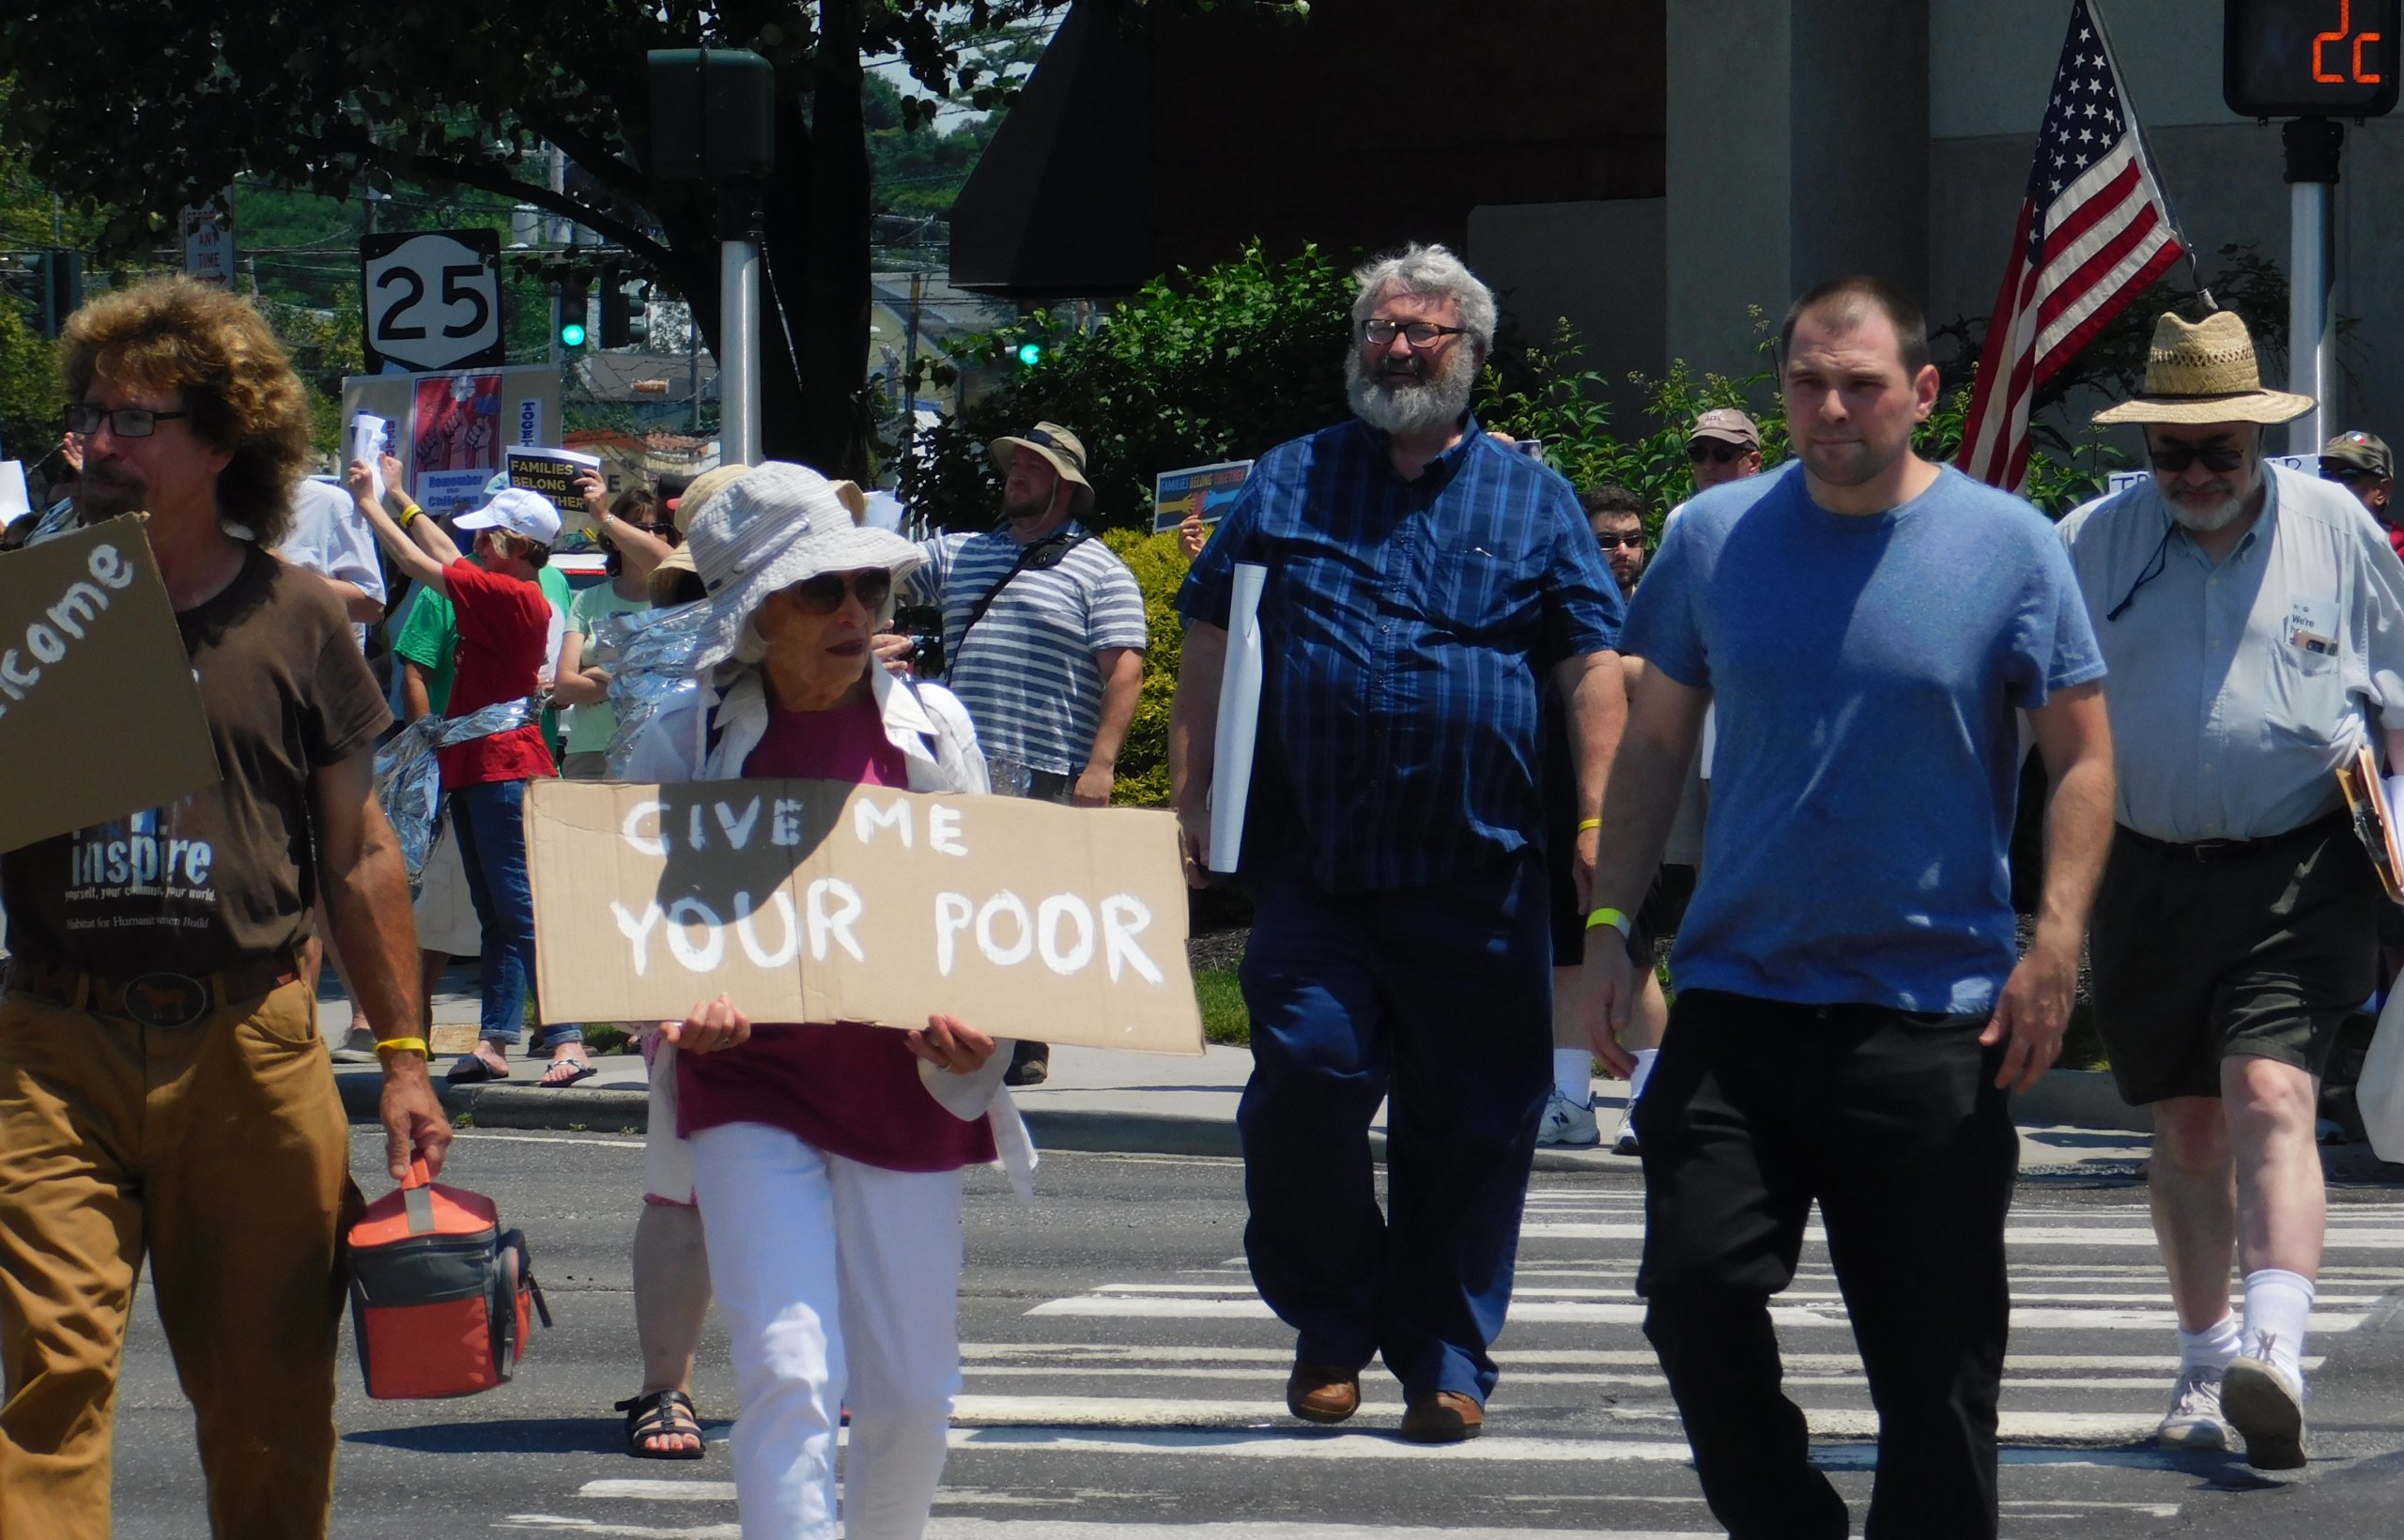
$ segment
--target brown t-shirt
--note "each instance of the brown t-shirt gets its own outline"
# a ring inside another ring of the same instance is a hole
[[[223,779],[166,808],[146,810],[0,855],[0,901],[6,901],[10,951],[123,981],[160,970],[193,977],[290,950],[307,935],[316,888],[309,796],[310,776],[371,746],[391,718],[338,598],[323,580],[253,547],[236,579],[217,596],[177,617],[207,714]],[[122,734],[130,752],[140,752],[141,724],[108,720],[103,707],[90,730]]]

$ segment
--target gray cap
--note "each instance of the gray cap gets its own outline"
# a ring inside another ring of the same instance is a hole
[[[1698,415],[1688,435],[1689,441],[1705,439],[1721,440],[1749,449],[1758,449],[1761,444],[1761,433],[1755,422],[1746,413],[1738,409],[1722,408],[1706,410]]]

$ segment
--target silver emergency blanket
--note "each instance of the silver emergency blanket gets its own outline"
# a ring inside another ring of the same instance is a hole
[[[427,716],[409,723],[377,752],[374,787],[384,813],[397,834],[412,891],[417,887],[438,829],[441,799],[440,774],[436,750],[520,727],[532,720],[537,701],[532,696],[487,705],[455,719]]]
[[[687,697],[697,686],[691,660],[699,645],[699,632],[710,608],[704,602],[603,617],[594,624],[591,639],[602,667],[610,671],[609,701],[617,725],[606,753],[607,777],[622,780],[638,741],[665,709]]]

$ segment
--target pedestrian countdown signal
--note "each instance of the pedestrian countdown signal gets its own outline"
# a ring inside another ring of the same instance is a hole
[[[2400,23],[2404,23],[2404,0],[2225,0],[2224,95],[2229,110],[2248,117],[2366,118],[2387,115],[2398,102]]]

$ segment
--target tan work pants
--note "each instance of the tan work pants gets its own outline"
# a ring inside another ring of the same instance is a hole
[[[179,1029],[154,1029],[14,993],[0,999],[0,1359],[7,1398],[0,1405],[0,1540],[106,1540],[111,1532],[112,1425],[119,1359],[138,1271],[147,1252],[159,1310],[185,1393],[195,1408],[212,1532],[225,1540],[320,1540],[331,1516],[341,1226],[359,1198],[347,1174],[348,1129],[305,986],[296,982]]]

